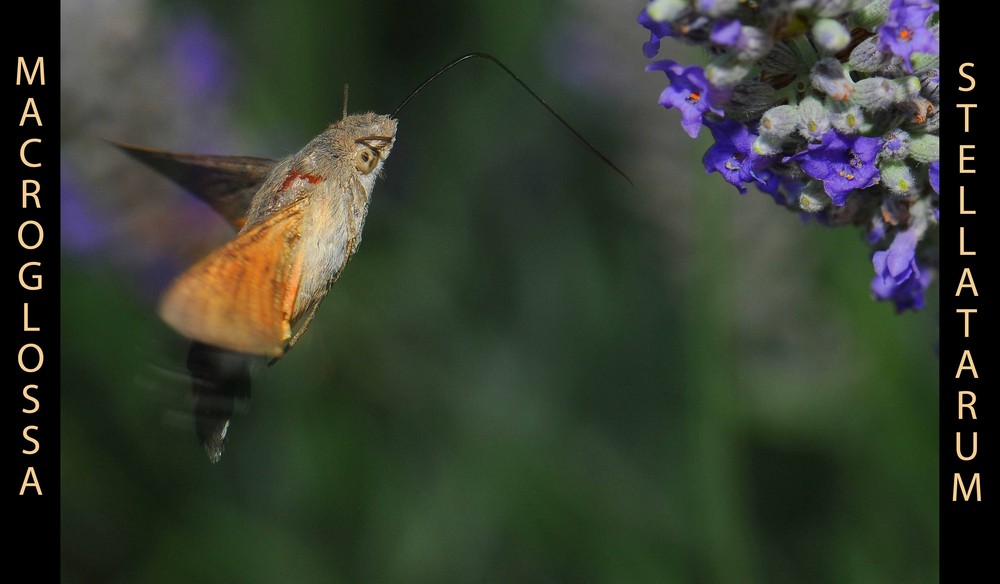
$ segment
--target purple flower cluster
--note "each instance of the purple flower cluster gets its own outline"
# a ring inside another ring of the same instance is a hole
[[[651,0],[637,18],[651,35],[642,52],[651,59],[659,55],[664,38],[701,46],[712,56],[708,65],[685,65],[669,59],[652,61],[646,70],[665,72],[669,84],[658,98],[662,107],[679,110],[682,130],[696,138],[704,124],[715,140],[702,159],[707,173],[717,172],[743,194],[751,184],[791,210],[816,216],[823,225],[865,225],[875,274],[870,290],[876,299],[893,301],[898,311],[924,308],[924,293],[937,271],[933,232],[938,228],[939,115],[938,84],[938,2],[930,0],[789,0],[765,3],[749,3],[736,0]]]

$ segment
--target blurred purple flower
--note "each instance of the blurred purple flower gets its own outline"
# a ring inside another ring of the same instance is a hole
[[[225,91],[229,86],[232,69],[226,55],[226,46],[206,19],[199,17],[192,17],[180,23],[169,39],[168,52],[177,74],[179,87],[193,97],[203,97],[212,96]]]
[[[887,19],[879,30],[878,49],[885,53],[891,53],[902,58],[906,72],[913,73],[910,57],[913,52],[939,54],[939,41],[926,25],[927,19],[935,12],[939,11],[939,6],[929,0],[892,0],[889,6]]]
[[[792,156],[784,158],[783,162],[798,161],[804,172],[814,179],[822,180],[826,191],[836,206],[843,206],[849,194],[855,190],[869,187],[877,183],[880,175],[875,162],[882,144],[882,139],[865,137],[856,135],[844,136],[835,130],[829,130],[822,137],[821,144],[810,143],[806,150]]]
[[[639,24],[650,31],[650,40],[643,44],[643,52],[647,58],[652,58],[659,52],[661,39],[666,37],[673,36],[673,29],[669,22],[658,22],[652,19],[645,8],[640,13],[638,20]]]
[[[761,30],[752,26],[745,26],[738,20],[731,20],[719,19],[714,25],[709,36],[709,40],[716,45],[734,50],[738,56],[745,58],[759,58],[768,52],[773,44]]]
[[[105,226],[106,222],[84,204],[79,187],[72,172],[64,162],[60,168],[60,224],[61,244],[64,249],[82,253],[89,253],[100,249],[108,239],[109,233]]]
[[[882,217],[876,214],[872,219],[868,232],[867,237],[869,243],[875,245],[885,237],[885,223]]]
[[[717,45],[728,47],[737,48],[741,37],[741,32],[743,28],[739,20],[727,20],[719,19],[715,24],[710,34],[710,40]]]

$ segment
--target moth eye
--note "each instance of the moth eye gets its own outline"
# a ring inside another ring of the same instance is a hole
[[[366,148],[359,150],[355,157],[355,165],[358,171],[364,174],[367,174],[373,171],[379,159],[379,154],[373,150]]]

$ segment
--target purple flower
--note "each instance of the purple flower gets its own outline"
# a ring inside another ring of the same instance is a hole
[[[715,44],[727,47],[736,48],[740,40],[742,28],[743,28],[739,20],[729,20],[719,19],[716,23],[711,32],[710,39]]]
[[[813,0],[650,0],[637,20],[651,34],[643,49],[648,58],[646,71],[663,70],[669,79],[659,98],[659,105],[680,110],[682,129],[693,138],[706,126],[714,138],[701,159],[707,173],[718,173],[744,195],[752,184],[782,207],[800,214],[801,220],[831,227],[859,226],[867,240],[867,255],[876,274],[869,285],[874,298],[893,301],[898,311],[924,308],[925,291],[937,275],[938,254],[931,253],[940,229],[939,96],[940,73],[938,65],[941,0]],[[686,67],[672,59],[671,47],[664,46],[660,57],[662,39],[668,36],[708,52],[709,65]]]
[[[939,6],[929,0],[892,0],[889,6],[887,19],[879,30],[878,49],[884,53],[891,53],[902,58],[906,72],[912,73],[911,53],[916,52],[939,54],[939,41],[925,24],[931,14],[939,10]]]
[[[880,177],[875,161],[882,144],[882,139],[854,135],[844,136],[835,130],[830,130],[823,134],[821,144],[810,143],[806,150],[792,156],[784,158],[783,162],[798,161],[803,171],[812,178],[823,181],[825,191],[837,206],[843,206],[849,194],[856,189],[864,189],[877,183]]]
[[[673,36],[674,32],[672,27],[669,22],[658,22],[652,19],[645,8],[640,13],[638,20],[639,24],[650,31],[650,40],[643,45],[643,52],[647,58],[652,58],[658,53],[660,46],[661,39],[667,37]]]
[[[64,161],[60,167],[61,190],[60,197],[61,221],[60,226],[62,246],[74,252],[89,253],[98,251],[108,241],[109,235],[107,227],[108,222],[99,213],[86,203],[85,198],[72,170]]]
[[[746,58],[759,58],[767,54],[773,44],[760,29],[750,26],[745,26],[738,20],[730,20],[720,19],[715,23],[710,34],[710,41],[716,45],[735,50],[738,56]]]
[[[170,38],[170,52],[175,64],[179,80],[179,89],[194,97],[201,98],[209,97],[227,88],[231,77],[230,73],[231,67],[226,56],[226,45],[206,19],[195,17],[181,22]]]
[[[936,160],[930,163],[928,169],[928,175],[930,184],[935,193],[940,194],[939,183],[939,175],[940,161]]]
[[[762,192],[771,196],[777,205],[785,207],[794,201],[798,199],[804,187],[803,183],[774,171],[766,169],[754,171],[754,176],[757,188]],[[774,158],[767,158],[767,165],[774,162]]]
[[[875,275],[871,284],[871,292],[878,300],[893,300],[899,313],[907,309],[919,310],[924,307],[923,293],[932,281],[932,274],[927,270],[920,270],[915,257],[916,246],[919,239],[915,229],[911,228],[896,235],[888,250],[874,252],[872,259]]]
[[[759,190],[772,196],[778,204],[785,204],[780,200],[785,197],[778,192],[783,183],[782,177],[778,174],[765,169],[754,171],[753,176]],[[772,160],[769,159],[765,162],[769,164]]]
[[[659,103],[667,108],[673,107],[680,110],[682,127],[691,138],[698,137],[704,113],[710,111],[722,116],[724,111],[715,106],[717,102],[724,97],[722,93],[711,86],[706,79],[704,70],[698,66],[683,67],[673,60],[663,60],[652,63],[646,67],[646,71],[663,70],[671,83],[660,95]]]
[[[917,276],[908,279],[901,284],[897,284],[891,280],[886,281],[876,274],[871,283],[871,291],[876,300],[892,300],[896,307],[897,312],[902,312],[908,309],[916,310],[922,310],[925,305],[923,294],[932,281],[932,273],[928,270],[924,270]]]
[[[915,251],[918,239],[914,228],[901,232],[896,235],[888,250],[877,251],[873,254],[872,261],[876,275],[881,278],[883,282],[892,282],[897,286],[912,278],[917,278],[920,274],[915,257]]]
[[[867,237],[869,243],[875,245],[885,237],[885,223],[882,217],[878,215],[874,215],[870,224]]]
[[[707,173],[719,172],[726,181],[737,187],[741,194],[747,193],[744,183],[757,182],[762,190],[774,196],[780,184],[776,176],[764,169],[773,162],[773,159],[759,154],[753,149],[753,144],[757,136],[751,133],[745,125],[732,120],[721,120],[720,122],[707,124],[716,141],[705,153],[703,161]]]

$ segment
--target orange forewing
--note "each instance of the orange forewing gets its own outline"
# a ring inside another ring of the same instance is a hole
[[[302,254],[297,244],[304,200],[300,199],[251,228],[208,256],[182,274],[166,293],[160,305],[159,314],[170,326],[191,339],[230,350],[261,355],[280,356],[290,336],[290,323],[301,278]]]

